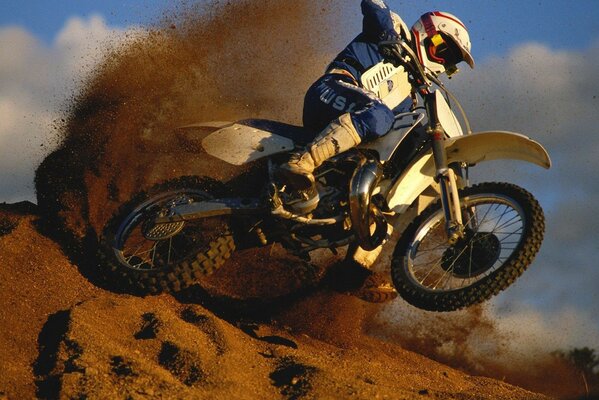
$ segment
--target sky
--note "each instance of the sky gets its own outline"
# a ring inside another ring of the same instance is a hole
[[[599,240],[599,180],[596,176],[599,166],[599,81],[596,70],[599,62],[599,1],[517,0],[388,0],[388,4],[410,25],[425,11],[440,10],[456,14],[469,27],[476,67],[472,72],[466,65],[449,84],[462,101],[470,116],[474,130],[509,130],[526,134],[546,146],[555,164],[550,171],[509,161],[474,170],[480,177],[513,181],[525,187],[538,197],[546,212],[547,234],[541,253],[529,271],[511,288],[493,300],[494,311],[506,325],[533,327],[539,331],[569,330],[567,345],[589,345],[599,349]],[[136,29],[154,21],[171,2],[164,0],[82,0],[62,1],[30,0],[26,1],[0,0],[0,203],[34,199],[33,176],[35,168],[53,146],[48,136],[54,120],[62,118],[61,107],[68,102],[79,81],[96,65],[107,39],[120,40],[127,29]],[[347,1],[348,7],[356,8],[346,26],[360,28],[359,1]]]

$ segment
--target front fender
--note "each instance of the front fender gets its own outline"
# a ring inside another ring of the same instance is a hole
[[[448,163],[457,162],[466,162],[470,164],[499,159],[512,159],[526,161],[540,166],[547,169],[551,168],[551,161],[547,152],[541,144],[521,134],[504,131],[490,131],[452,138],[446,141],[446,147],[448,159]]]
[[[445,141],[448,164],[465,162],[470,165],[486,161],[501,159],[512,159],[526,161],[540,166],[547,169],[551,167],[551,161],[547,152],[541,144],[521,134],[503,131],[489,131],[451,138]],[[411,164],[392,185],[387,196],[387,203],[392,210],[398,213],[403,213],[418,197],[423,191],[433,184],[436,171],[431,151],[429,151]]]

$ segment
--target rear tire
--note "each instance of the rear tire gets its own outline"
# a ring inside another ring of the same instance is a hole
[[[394,284],[401,297],[414,306],[431,311],[452,311],[483,302],[510,286],[529,266],[540,249],[543,238],[545,225],[543,212],[539,204],[529,192],[515,185],[504,183],[483,183],[460,191],[465,223],[470,211],[474,209],[478,224],[468,232],[465,239],[453,246],[447,243],[442,209],[439,201],[431,205],[408,226],[397,243],[393,256],[391,271]]]
[[[100,240],[98,256],[109,284],[126,290],[135,290],[145,293],[176,292],[195,283],[203,276],[209,275],[224,265],[236,248],[235,241],[230,229],[229,220],[224,217],[214,217],[165,225],[157,228],[150,225],[156,214],[173,202],[198,201],[209,199],[224,194],[223,186],[215,181],[203,178],[191,177],[184,177],[158,185],[143,193],[137,195],[118,210],[107,225]]]

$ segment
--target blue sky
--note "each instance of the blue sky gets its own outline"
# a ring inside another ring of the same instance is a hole
[[[434,10],[450,11],[464,21],[469,28],[477,65],[475,71],[464,71],[451,81],[451,85],[463,101],[476,130],[499,129],[526,133],[547,146],[555,165],[549,172],[507,165],[508,178],[526,187],[538,196],[546,211],[548,223],[546,240],[540,255],[531,270],[497,300],[498,307],[533,321],[539,329],[551,330],[568,317],[573,325],[582,325],[575,344],[599,347],[599,269],[596,264],[599,247],[596,237],[599,233],[599,180],[595,177],[599,166],[599,135],[596,128],[599,124],[599,80],[596,73],[599,62],[599,0],[579,0],[567,2],[555,0],[462,0],[454,1],[420,0],[388,0],[389,5],[410,25],[424,12]],[[40,149],[52,120],[60,117],[60,103],[68,100],[73,79],[72,74],[86,65],[88,39],[80,36],[91,33],[103,35],[109,30],[148,24],[160,18],[172,2],[165,0],[75,0],[69,1],[27,0],[0,0],[0,148],[0,201],[34,200],[32,174],[44,154]],[[347,1],[355,18],[348,22],[347,29],[357,31],[360,27],[359,0]],[[595,336],[584,337],[590,324]],[[535,320],[537,310],[543,313],[543,321]]]
[[[66,20],[71,17],[87,17],[93,14],[102,15],[109,25],[125,27],[134,24],[142,24],[146,23],[159,14],[161,10],[166,8],[170,2],[166,0],[70,0],[66,1],[28,0],[23,1],[3,0],[0,3],[0,25],[18,25],[24,27],[48,44],[52,42],[55,36],[62,28]]]
[[[585,49],[599,34],[599,0],[579,0],[565,2],[561,0],[466,0],[449,1],[429,0],[387,0],[390,7],[398,12],[410,26],[423,11],[440,10],[450,12],[460,17],[469,27],[475,55],[479,59],[498,53],[504,53],[518,43],[533,41],[546,44],[555,49]],[[0,26],[15,25],[25,27],[46,43],[50,44],[67,19],[74,16],[85,17],[95,14],[101,15],[109,26],[123,27],[131,25],[145,24],[160,16],[162,11],[171,7],[174,2],[166,0],[77,0],[62,1],[32,0],[22,1],[2,0],[0,4]],[[360,13],[357,0],[355,2],[356,13]]]

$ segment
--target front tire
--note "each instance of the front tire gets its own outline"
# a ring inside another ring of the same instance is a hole
[[[414,306],[431,311],[453,311],[485,301],[511,285],[529,266],[538,252],[542,243],[545,225],[543,212],[539,204],[529,192],[515,185],[504,183],[484,183],[459,191],[466,228],[465,238],[452,245],[448,243],[445,228],[444,214],[439,201],[426,208],[406,229],[397,244],[393,255],[391,271],[394,284],[401,297]]]
[[[155,186],[147,192],[141,193],[122,206],[112,218],[104,230],[98,253],[99,258],[109,285],[128,290],[132,289],[146,293],[175,292],[194,284],[203,276],[209,275],[224,265],[235,249],[235,242],[227,219],[223,217],[214,217],[197,220],[153,226],[152,222],[156,215],[174,204],[186,202],[206,200],[222,194],[223,190],[221,185],[211,180],[193,177],[184,177]]]

